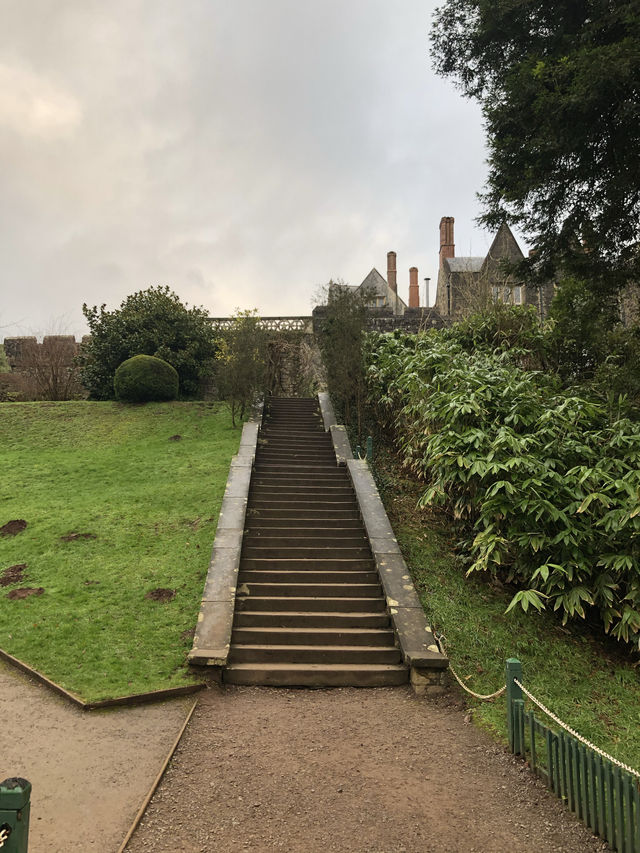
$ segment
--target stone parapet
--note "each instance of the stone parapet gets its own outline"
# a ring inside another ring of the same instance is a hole
[[[251,477],[256,451],[263,411],[263,401],[257,401],[254,407],[252,420],[244,424],[237,455],[232,459],[219,517],[192,648],[188,657],[190,664],[211,667],[219,672],[227,663],[230,646],[234,614],[238,575]]]

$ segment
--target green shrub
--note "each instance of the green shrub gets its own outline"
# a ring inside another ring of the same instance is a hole
[[[90,330],[90,338],[83,343],[78,359],[82,381],[92,399],[107,400],[113,397],[115,371],[123,361],[138,354],[144,354],[160,358],[172,365],[179,375],[181,397],[201,397],[202,380],[211,375],[216,354],[215,333],[204,308],[189,308],[167,287],[152,287],[127,297],[116,311],[107,311],[105,306],[89,308],[86,304],[82,308]]]
[[[114,380],[114,389],[116,398],[123,401],[130,402],[164,401],[174,399],[178,396],[179,380],[177,371],[164,360],[152,356],[138,355],[124,361],[116,370]]]
[[[640,425],[592,397],[562,388],[558,377],[518,367],[508,351],[464,350],[451,330],[415,336],[389,335],[369,336],[367,347],[369,402],[394,433],[406,465],[429,483],[420,503],[438,503],[449,507],[465,533],[464,547],[472,570],[488,571],[521,586],[511,605],[559,610],[565,619],[599,613],[606,629],[620,640],[640,643]]]

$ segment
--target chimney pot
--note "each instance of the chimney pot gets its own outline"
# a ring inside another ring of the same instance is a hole
[[[444,258],[455,258],[454,227],[454,217],[442,217],[440,224],[440,249],[439,253],[440,263],[440,268],[444,267]]]
[[[396,251],[389,251],[387,254],[387,282],[390,288],[397,294],[397,279],[396,256]]]
[[[409,273],[410,282],[409,285],[409,308],[420,308],[419,294],[418,273],[418,268],[414,266],[410,268]]]

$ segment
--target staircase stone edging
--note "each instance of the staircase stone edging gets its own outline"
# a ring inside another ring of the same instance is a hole
[[[331,426],[337,424],[337,422],[330,396],[328,392],[320,392],[317,394],[321,413],[323,420],[325,431],[329,431]]]
[[[378,572],[384,591],[393,625],[405,663],[410,666],[411,682],[416,692],[421,693],[440,687],[442,672],[448,668],[448,659],[440,653],[431,628],[428,624],[421,604],[367,462],[363,460],[349,459],[347,465]]]
[[[252,419],[244,424],[237,455],[232,458],[224,495],[221,507],[192,648],[188,656],[189,664],[221,668],[226,665],[229,652],[234,614],[237,582],[249,489],[263,412],[263,405],[260,401],[254,408]]]
[[[367,462],[363,460],[354,459],[345,427],[337,424],[333,407],[328,392],[320,392],[318,397],[325,430],[330,431],[338,463],[347,465],[385,596],[394,629],[405,662],[410,668],[411,683],[417,693],[437,692],[441,689],[443,672],[448,668],[448,659],[440,653],[431,628],[428,623]]]
[[[353,459],[353,455],[345,426],[337,424],[336,418],[329,394],[326,392],[319,392],[318,397],[319,403],[325,430],[330,432],[338,465],[343,466],[347,464],[348,460]]]

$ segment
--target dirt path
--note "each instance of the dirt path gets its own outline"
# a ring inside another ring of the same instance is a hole
[[[585,853],[606,849],[518,762],[472,725],[467,724],[455,698],[436,702],[415,698],[408,688],[365,690],[349,689],[316,691],[230,687],[201,693],[200,703],[162,784],[127,849],[129,853],[271,851],[294,853],[474,853],[577,851]]]
[[[137,708],[84,712],[5,664],[0,662],[0,781],[11,776],[22,776],[32,783],[29,853],[113,853],[117,851],[180,729],[193,702],[192,697]]]

